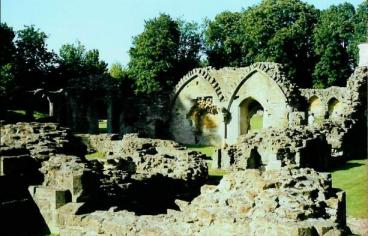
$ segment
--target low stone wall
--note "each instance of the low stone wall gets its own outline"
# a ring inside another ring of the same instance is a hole
[[[198,195],[200,186],[206,181],[208,173],[206,164],[203,159],[204,155],[186,150],[178,144],[172,141],[142,139],[135,135],[128,135],[121,141],[110,141],[120,147],[115,153],[111,152],[107,159],[88,161],[83,156],[67,155],[61,153],[78,153],[86,148],[81,142],[75,143],[77,149],[70,150],[69,141],[75,138],[68,139],[68,131],[53,124],[29,123],[20,123],[1,127],[6,135],[2,137],[0,149],[0,187],[9,190],[9,194],[0,194],[0,217],[5,219],[13,207],[13,215],[23,215],[22,222],[16,222],[15,218],[10,217],[10,223],[0,229],[0,233],[6,235],[13,233],[24,236],[27,230],[35,234],[46,234],[59,231],[58,210],[69,203],[82,206],[78,213],[100,209],[107,209],[114,206],[120,209],[126,209],[141,214],[155,214],[162,213],[169,209],[178,209],[173,200],[178,199],[189,200]],[[28,227],[13,229],[16,224],[27,226],[26,217],[32,217],[42,223],[42,227],[37,224],[33,227]],[[48,146],[44,144],[43,140],[47,140]],[[23,207],[28,212],[21,212]],[[42,149],[45,145],[49,149]]]
[[[226,147],[226,148],[217,150],[212,159],[212,167],[215,168],[237,170],[241,170],[258,168],[271,169],[279,169],[287,164],[292,163],[302,167],[311,167],[320,170],[325,170],[329,167],[331,148],[327,142],[324,134],[319,132],[314,132],[305,127],[300,127],[293,128],[281,129],[273,128],[260,130],[259,132],[245,135],[239,137],[237,144]]]
[[[201,195],[191,202],[177,201],[181,211],[168,211],[167,214],[152,216],[138,216],[131,212],[111,210],[109,211],[96,211],[92,213],[79,215],[74,213],[82,206],[74,204],[67,204],[58,210],[58,217],[60,225],[60,235],[74,235],[89,234],[112,235],[244,235],[341,235],[348,232],[345,220],[345,196],[344,192],[331,188],[331,176],[327,174],[320,174],[310,169],[291,169],[285,168],[280,171],[271,171],[261,172],[257,170],[251,170],[235,172],[225,176],[218,186],[202,186]]]

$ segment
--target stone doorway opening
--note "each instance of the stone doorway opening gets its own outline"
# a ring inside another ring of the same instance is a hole
[[[328,105],[328,118],[334,120],[335,120],[341,115],[342,111],[342,105],[339,100],[335,99],[337,98],[333,98],[329,100]]]
[[[247,98],[239,104],[240,114],[239,120],[240,122],[240,135],[246,134],[249,132],[255,132],[258,130],[263,128],[263,121],[264,109],[260,103],[256,100],[252,98]]]

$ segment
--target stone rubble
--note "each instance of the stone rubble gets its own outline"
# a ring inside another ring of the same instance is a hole
[[[77,215],[68,213],[63,208],[74,207],[66,205],[60,208],[59,220],[64,223],[60,227],[60,235],[342,235],[348,231],[345,220],[345,192],[331,188],[331,178],[329,174],[319,173],[311,169],[298,169],[286,167],[279,171],[269,171],[249,170],[230,173],[224,177],[218,186],[204,185],[201,190],[201,195],[189,203],[181,201],[176,202],[181,206],[179,211],[168,210],[167,214],[151,216],[136,216],[133,212],[109,210]]]
[[[316,130],[312,130],[306,127],[285,128],[287,129],[273,128],[263,129],[258,132],[239,136],[237,144],[226,147],[217,151],[214,155],[212,164],[213,168],[217,168],[237,170],[241,170],[255,168],[278,169],[290,163],[295,164],[301,167],[311,167],[320,170],[326,170],[330,164],[331,148],[327,142],[325,134]]]

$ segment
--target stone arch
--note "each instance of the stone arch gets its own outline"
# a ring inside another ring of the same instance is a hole
[[[289,105],[293,106],[300,103],[299,102],[300,93],[296,85],[286,78],[285,74],[283,72],[283,68],[281,64],[268,62],[259,62],[252,65],[246,68],[245,67],[245,72],[243,76],[237,81],[233,84],[231,91],[233,92],[228,96],[229,100],[227,108],[230,109],[232,103],[236,97],[236,95],[243,84],[251,77],[258,72],[264,75],[277,86],[284,95],[285,98]]]
[[[239,135],[246,133],[247,128],[244,128],[244,123],[241,128],[239,125],[241,116],[241,104],[246,98],[251,97],[259,103],[263,109],[263,117],[262,128],[275,127],[284,128],[288,126],[289,120],[288,122],[289,113],[297,109],[294,109],[294,105],[299,98],[295,90],[296,86],[289,82],[283,74],[278,64],[274,63],[257,63],[243,70],[243,76],[240,76],[231,89],[232,93],[229,97],[227,109],[232,115],[232,119],[225,127],[225,134],[226,142],[231,143],[235,143]]]
[[[336,98],[334,97],[330,99],[329,100],[327,105],[328,109],[328,118],[331,119],[335,119],[339,117],[343,112],[343,107],[342,103]]]
[[[180,93],[185,87],[188,84],[195,79],[199,77],[204,79],[210,83],[216,94],[220,101],[224,101],[225,97],[220,86],[220,85],[216,79],[210,75],[209,70],[212,68],[208,67],[206,68],[196,68],[189,72],[183,77],[179,81],[175,87],[171,96],[171,106],[173,105],[176,99]]]
[[[264,109],[262,105],[256,100],[251,97],[244,99],[239,105],[240,112],[239,113],[240,116],[239,119],[240,134],[246,134],[251,130],[257,130],[262,128],[263,126],[263,115]]]
[[[324,108],[322,102],[322,100],[317,96],[315,95],[310,98],[309,97],[308,104],[308,115],[312,115],[315,117],[323,118],[324,116]]]
[[[217,80],[210,75],[209,67],[202,69],[194,69],[181,79],[172,94],[170,108],[169,132],[173,139],[181,143],[190,144],[213,145],[220,145],[222,140],[223,126],[221,109],[224,98],[220,84]],[[210,105],[214,109],[211,111],[207,111],[204,104]]]

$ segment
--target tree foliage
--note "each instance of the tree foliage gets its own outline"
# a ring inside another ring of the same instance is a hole
[[[354,64],[357,65],[358,63],[358,45],[365,42],[368,43],[368,0],[364,0],[358,7],[357,6],[356,13],[353,20],[354,22],[354,34],[352,43],[349,46],[349,52],[354,58]]]
[[[318,12],[314,7],[299,0],[264,0],[260,5],[250,8],[244,12],[244,24],[245,40],[243,40],[244,54],[244,63],[249,64],[261,61],[272,61],[284,64],[289,71],[289,76],[296,79],[296,82],[301,86],[305,87],[310,85],[310,73],[314,65],[313,51],[311,42],[313,29],[318,17]]]
[[[128,65],[129,75],[134,81],[135,92],[148,94],[170,88],[178,81],[183,74],[194,67],[198,66],[200,60],[199,56],[199,52],[201,45],[201,39],[197,24],[183,22],[173,19],[168,15],[161,13],[159,17],[146,21],[144,31],[133,40],[133,47],[129,50],[130,57],[130,61]]]
[[[15,33],[12,28],[7,26],[7,24],[1,22],[0,27],[0,66],[11,63],[13,63],[15,51],[15,46],[13,41],[15,37]]]
[[[182,20],[178,20],[180,35],[178,53],[177,51],[176,76],[180,77],[185,74],[190,70],[197,67],[201,64],[201,59],[200,54],[203,49],[202,34],[201,30],[198,24],[193,22],[186,22]]]
[[[176,58],[179,47],[180,35],[178,23],[173,20],[169,15],[162,14],[158,17],[147,21],[145,24],[144,32],[134,38],[132,47],[129,52],[130,55],[129,70],[131,76],[135,82],[135,92],[150,93],[158,91],[171,85],[175,79],[173,71],[176,65]]]
[[[287,66],[290,72],[290,76],[298,79],[298,83],[303,86],[308,86],[308,81],[312,80],[308,76],[312,70],[314,63],[311,35],[313,31],[314,25],[318,17],[318,11],[312,6],[304,3],[298,0],[264,0],[258,5],[247,9],[240,13],[224,12],[216,16],[214,20],[209,22],[205,34],[206,49],[208,56],[209,64],[216,67],[231,66],[247,66],[255,62],[264,61],[271,61],[281,63]]]
[[[0,26],[0,98],[3,99],[9,94],[11,90],[14,85],[14,81],[13,66],[14,62],[15,46],[13,40],[15,36],[14,30],[6,25],[3,22]]]
[[[206,29],[204,33],[205,52],[206,52],[208,58],[208,64],[215,67],[232,66],[243,66],[242,59],[243,54],[242,49],[242,42],[244,39],[244,35],[242,27],[242,14],[225,11],[217,15],[213,21],[206,20]]]
[[[109,71],[110,76],[115,79],[120,80],[121,80],[127,77],[127,72],[120,63],[113,63],[110,68]]]
[[[46,33],[43,32],[31,25],[32,26],[27,26],[23,29],[17,32],[17,36],[15,42],[16,48],[15,61],[16,59],[15,68],[17,83],[17,85],[27,90],[33,89],[47,84],[50,72],[53,68],[56,56],[53,52],[48,50],[46,42],[47,37]]]
[[[315,28],[313,36],[314,40],[314,50],[318,58],[318,61],[313,72],[314,82],[314,87],[321,88],[334,85],[343,86],[352,71],[353,65],[353,55],[349,53],[349,48],[354,36],[354,20],[355,10],[353,5],[349,3],[345,3],[337,6],[333,6],[321,12],[319,20]]]
[[[70,78],[87,76],[90,75],[95,75],[104,74],[107,70],[107,63],[100,59],[99,55],[99,51],[97,49],[87,50],[78,40],[76,44],[66,44],[61,46],[59,53],[59,69],[62,76],[65,80],[69,80]]]

